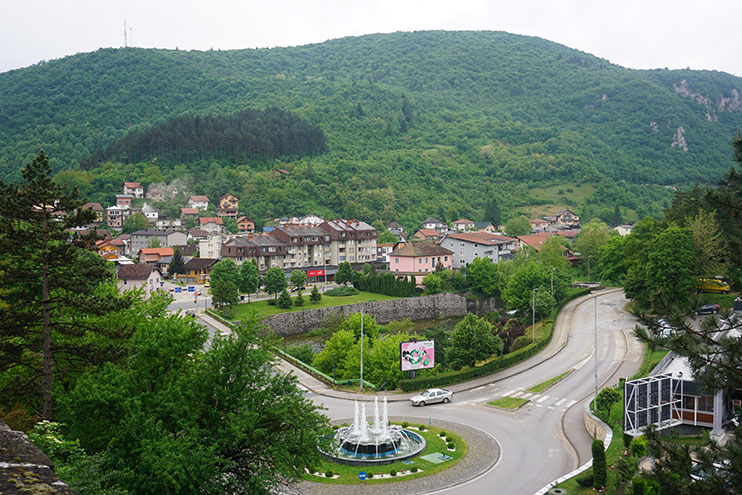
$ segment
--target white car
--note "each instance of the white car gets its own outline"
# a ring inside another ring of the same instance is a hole
[[[434,388],[424,391],[420,394],[410,398],[413,406],[424,406],[427,404],[438,402],[446,403],[451,401],[454,393],[446,389]]]

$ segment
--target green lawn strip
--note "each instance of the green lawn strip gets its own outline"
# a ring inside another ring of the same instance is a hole
[[[511,397],[504,397],[502,398],[488,402],[487,405],[512,410],[517,409],[525,404],[530,401],[526,399]]]
[[[426,448],[417,456],[411,459],[414,463],[410,464],[399,462],[391,464],[376,466],[349,466],[335,463],[329,460],[323,460],[317,467],[317,471],[324,473],[330,471],[340,476],[333,479],[311,474],[306,474],[301,477],[305,480],[330,484],[353,485],[361,484],[357,474],[362,471],[376,475],[387,474],[392,470],[400,472],[416,466],[420,471],[402,476],[398,476],[390,478],[368,478],[362,483],[369,484],[394,483],[419,478],[445,470],[459,462],[467,454],[468,445],[460,436],[450,431],[432,426],[425,425],[428,431],[410,430],[423,436],[426,441]],[[435,464],[421,458],[422,456],[437,452],[443,453],[453,458],[439,464]],[[441,432],[446,432],[448,438],[452,439],[457,447],[455,451],[447,451],[446,441],[437,434]],[[413,424],[409,426],[417,426]]]
[[[240,304],[234,306],[236,320],[246,319],[253,309],[257,316],[270,316],[282,313],[338,306],[374,301],[398,299],[398,297],[366,292],[362,292],[353,296],[343,296],[339,297],[323,295],[321,300],[317,303],[313,303],[309,301],[309,291],[303,292],[304,305],[300,306],[292,306],[286,309],[282,308],[277,305],[269,305],[268,300],[264,300]]]
[[[526,389],[527,392],[536,393],[540,393],[563,379],[575,370],[571,369],[557,376],[539,384],[530,388]]]

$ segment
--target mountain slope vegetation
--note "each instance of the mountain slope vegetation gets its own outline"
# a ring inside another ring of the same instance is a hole
[[[536,192],[544,185],[564,188],[563,202],[587,217],[612,215],[616,204],[633,217],[659,212],[671,195],[664,186],[714,182],[730,166],[729,141],[742,123],[742,79],[713,71],[629,70],[591,55],[538,38],[495,32],[448,32],[434,31],[361,36],[290,48],[196,52],[131,48],[103,49],[0,74],[0,176],[15,178],[22,165],[44,147],[63,180],[77,185],[93,199],[110,202],[120,180],[185,180],[193,191],[217,196],[229,190],[242,197],[250,197],[249,212],[258,218],[294,212],[400,221],[410,227],[433,213],[447,218],[462,215],[482,219],[486,198],[496,198],[507,215],[522,207],[545,202]],[[215,156],[189,157],[181,163],[145,161],[124,166],[102,163],[83,171],[79,164],[129,133],[137,133],[177,116],[230,114],[246,108],[263,109],[276,107],[318,126],[326,136],[327,152],[304,157],[281,156],[266,164],[246,157],[237,163]],[[595,193],[577,204],[570,204],[569,186],[592,183]],[[279,167],[291,173],[277,180],[274,170]]]

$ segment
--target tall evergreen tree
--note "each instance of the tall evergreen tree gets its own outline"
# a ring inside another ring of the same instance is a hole
[[[486,204],[485,209],[485,213],[484,220],[493,223],[496,227],[500,225],[501,219],[501,211],[496,199],[491,197]]]
[[[5,291],[3,298],[7,306],[0,321],[0,372],[16,367],[32,371],[32,383],[40,373],[42,380],[42,417],[48,420],[52,418],[52,382],[57,352],[82,355],[90,348],[74,337],[87,329],[76,328],[73,320],[76,314],[105,308],[106,303],[99,301],[91,302],[93,291],[99,282],[111,277],[112,272],[103,259],[91,252],[96,235],[72,235],[69,229],[85,226],[95,220],[92,210],[80,208],[84,202],[78,198],[77,189],[70,192],[52,180],[49,159],[42,150],[22,171],[22,181],[17,185],[0,182],[0,285]]]
[[[173,256],[170,264],[168,268],[168,273],[171,275],[181,274],[185,273],[185,264],[183,256],[181,250],[177,247],[175,247]]]

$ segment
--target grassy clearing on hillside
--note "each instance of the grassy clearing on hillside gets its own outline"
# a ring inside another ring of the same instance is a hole
[[[301,306],[292,306],[286,309],[282,308],[277,305],[269,305],[268,300],[264,300],[235,305],[235,319],[240,320],[247,318],[251,311],[255,311],[258,316],[269,316],[282,313],[338,306],[374,301],[397,299],[398,297],[366,292],[362,292],[353,296],[348,296],[338,297],[323,295],[321,300],[317,303],[309,302],[309,290],[303,293],[304,304]]]

